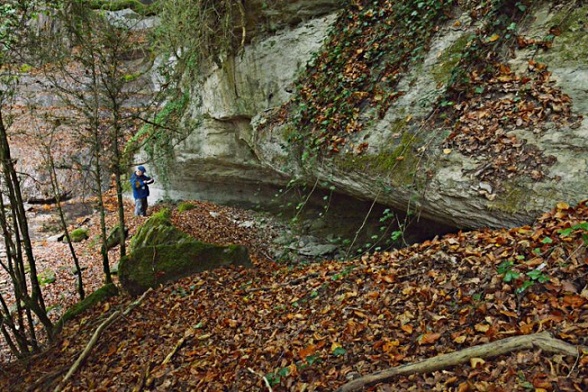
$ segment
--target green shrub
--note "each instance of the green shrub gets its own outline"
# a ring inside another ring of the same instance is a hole
[[[196,205],[192,203],[188,202],[181,202],[177,208],[178,212],[182,213],[182,212],[197,208],[196,207]]]
[[[118,0],[114,1],[110,0],[92,0],[88,2],[91,9],[99,9],[113,11],[119,11],[125,9],[131,9],[136,12],[142,15],[146,15],[150,13],[151,7],[143,4],[137,0]]]

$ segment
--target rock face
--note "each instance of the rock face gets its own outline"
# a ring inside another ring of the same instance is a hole
[[[185,116],[199,124],[176,149],[176,158],[168,196],[172,198],[198,198],[224,202],[263,201],[277,188],[283,188],[291,181],[335,187],[338,192],[364,199],[373,199],[402,211],[416,210],[424,217],[463,228],[512,226],[529,223],[560,200],[573,204],[585,198],[588,187],[588,122],[582,118],[588,113],[588,63],[585,58],[588,42],[585,26],[571,19],[588,13],[588,7],[554,8],[550,2],[538,3],[530,9],[531,17],[519,26],[519,35],[527,37],[545,37],[554,24],[562,27],[548,51],[529,46],[513,53],[508,64],[514,72],[523,71],[533,62],[546,64],[551,74],[550,84],[571,98],[574,121],[563,123],[545,121],[538,127],[524,123],[506,127],[501,140],[516,140],[539,151],[551,160],[545,176],[538,180],[522,175],[513,175],[498,182],[488,181],[481,175],[490,159],[487,152],[465,154],[461,149],[447,146],[448,128],[428,129],[426,138],[421,138],[423,125],[434,110],[451,75],[446,68],[457,64],[464,40],[480,26],[470,23],[468,12],[456,9],[452,19],[443,25],[433,39],[424,58],[414,61],[397,85],[401,96],[379,117],[372,112],[367,127],[355,138],[370,145],[362,155],[344,152],[308,166],[294,150],[287,148],[289,135],[296,131],[291,120],[278,126],[268,126],[279,107],[289,101],[294,95],[296,76],[307,71],[307,64],[320,49],[340,12],[312,14],[308,2],[291,1],[307,19],[294,27],[287,27],[264,39],[256,41],[247,46],[243,55],[230,61],[230,66],[208,71],[203,82],[192,85],[191,105]],[[398,163],[382,165],[383,156],[393,156]],[[499,99],[517,101],[505,91]],[[411,144],[410,135],[420,137],[419,143]],[[430,164],[426,167],[416,163],[425,160]],[[544,108],[549,111],[560,110],[555,106]],[[425,185],[415,186],[424,177]],[[522,153],[513,160],[523,160]]]
[[[171,167],[164,170],[149,162],[150,172],[166,172],[167,190],[152,187],[152,198],[195,199],[249,206],[274,204],[276,194],[296,183],[328,193],[337,193],[377,203],[449,226],[462,228],[507,227],[529,223],[560,200],[574,204],[586,197],[588,157],[588,70],[588,36],[584,22],[588,7],[578,4],[559,4],[555,1],[533,2],[528,7],[525,20],[515,26],[520,45],[513,48],[496,48],[503,51],[502,75],[489,76],[469,101],[445,102],[447,87],[468,47],[468,41],[488,21],[471,19],[478,10],[454,8],[425,46],[426,50],[395,73],[395,98],[382,110],[371,109],[358,101],[359,120],[365,125],[359,133],[349,133],[346,147],[337,154],[317,156],[311,148],[301,149],[291,143],[295,135],[302,134],[302,141],[313,142],[295,120],[306,109],[299,103],[301,75],[308,75],[321,54],[337,56],[328,38],[342,29],[344,20],[356,18],[336,0],[287,0],[271,8],[262,0],[246,1],[249,42],[239,56],[227,59],[220,67],[201,69],[196,80],[189,81],[189,104],[181,119],[190,134],[176,145]],[[23,179],[24,193],[39,197],[49,193],[36,188],[39,183],[48,183],[38,171],[43,156],[24,142],[19,148],[13,137],[13,151],[23,172],[37,171],[36,181]],[[20,92],[39,107],[51,109],[61,104],[37,75],[21,77]],[[114,22],[137,19],[130,10],[110,15]],[[543,79],[541,85],[526,81],[530,69]],[[59,173],[59,181],[84,182],[65,173]],[[525,102],[520,95],[527,86],[535,101]],[[328,64],[321,72],[336,80],[338,75]],[[147,29],[158,22],[155,17],[136,26]],[[131,106],[150,100],[146,90]],[[340,112],[310,120],[316,123],[336,117]],[[498,109],[504,112],[492,122],[487,114]],[[451,117],[442,118],[446,102],[453,111]],[[85,162],[87,151],[79,151],[76,161]],[[33,123],[25,116],[20,122],[22,129]],[[492,45],[496,36],[488,36],[483,45]],[[359,15],[366,18],[373,10],[364,8]],[[528,112],[543,119],[538,122],[528,118]],[[162,80],[153,78],[154,90]],[[476,2],[457,2],[465,7]],[[382,70],[368,69],[374,75]],[[408,38],[398,35],[397,42]],[[322,93],[310,90],[309,95]],[[393,56],[382,50],[383,56]]]
[[[291,174],[277,170],[266,162],[271,156],[259,156],[258,146],[253,145],[253,132],[252,119],[261,113],[277,108],[291,97],[297,72],[301,71],[314,52],[318,50],[336,16],[329,15],[309,21],[294,29],[288,29],[258,43],[250,45],[241,57],[235,59],[231,67],[212,70],[202,85],[193,86],[189,115],[198,125],[176,150],[175,163],[177,169],[170,171],[181,175],[171,177],[169,196],[174,199],[202,199],[225,203],[254,204],[267,197],[290,180]],[[281,148],[278,141],[262,148],[280,153]],[[154,188],[154,197],[162,195]]]
[[[139,295],[149,288],[167,282],[172,282],[195,273],[224,266],[237,265],[252,267],[247,248],[239,245],[223,246],[205,243],[196,240],[174,228],[169,219],[169,211],[164,210],[150,217],[131,240],[131,253],[120,261],[118,273],[122,287],[132,295]]]

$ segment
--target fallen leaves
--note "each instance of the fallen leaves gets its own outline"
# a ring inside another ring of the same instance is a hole
[[[535,181],[542,181],[548,173],[548,168],[555,163],[556,158],[545,154],[536,146],[517,136],[517,132],[532,132],[536,134],[542,134],[546,132],[550,123],[559,126],[576,122],[579,118],[572,113],[572,105],[571,98],[554,85],[545,65],[530,60],[526,72],[516,73],[498,59],[495,53],[489,53],[490,58],[483,68],[478,63],[469,74],[469,93],[459,92],[459,98],[454,99],[458,102],[449,109],[454,125],[443,147],[443,154],[449,154],[452,150],[456,150],[467,156],[474,157],[481,163],[472,171],[475,177],[481,181],[490,184],[498,191],[504,191],[504,182],[516,177],[525,176]],[[479,193],[493,201],[494,195],[484,190]],[[489,43],[500,38],[495,34],[489,38]]]
[[[120,323],[105,331],[104,344],[99,345],[64,390],[104,389],[144,384],[143,389],[252,390],[301,391],[331,390],[345,383],[348,375],[369,373],[509,337],[548,330],[572,344],[587,344],[588,302],[586,295],[587,255],[583,225],[588,218],[586,202],[573,207],[562,202],[532,225],[512,229],[460,232],[395,251],[366,255],[359,260],[322,262],[305,265],[277,265],[260,256],[270,240],[256,231],[256,226],[238,224],[251,219],[247,212],[196,202],[197,208],[174,214],[174,221],[187,232],[206,240],[246,242],[252,249],[255,270],[228,268],[202,273],[158,289]],[[577,358],[539,355],[534,350],[527,355],[512,354],[493,359],[472,358],[469,367],[459,367],[422,375],[400,376],[391,384],[391,390],[436,390],[475,390],[493,385],[500,390],[518,390],[522,380],[545,390],[549,382],[562,390],[581,390],[586,384],[586,353]],[[79,329],[75,321],[65,327],[61,343],[31,364],[36,372],[11,365],[11,382],[17,388],[36,374],[67,366],[87,341],[97,322],[131,301],[120,296],[84,315],[85,328]],[[509,259],[508,268],[518,276],[507,283],[497,267]],[[538,270],[550,280],[525,286]]]
[[[420,336],[419,340],[418,338],[417,340],[420,345],[423,345],[432,344],[436,342],[441,338],[441,334],[439,333],[427,333],[425,334]]]

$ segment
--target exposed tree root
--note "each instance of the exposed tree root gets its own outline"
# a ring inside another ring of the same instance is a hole
[[[39,389],[43,390],[47,387],[51,386],[59,376],[60,376],[68,370],[68,366],[62,366],[56,371],[47,374],[37,379],[34,383],[27,385],[26,392],[38,391]]]
[[[487,358],[501,355],[516,351],[539,348],[547,352],[576,356],[580,356],[580,350],[587,350],[587,347],[578,347],[558,339],[552,337],[548,331],[534,334],[517,336],[499,340],[489,343],[464,349],[453,353],[443,354],[415,363],[408,364],[384,370],[363,376],[347,383],[340,387],[336,392],[350,392],[359,391],[365,387],[389,381],[396,376],[432,372],[467,362],[473,358]]]
[[[142,296],[133,302],[122,312],[118,310],[112,313],[106,320],[102,322],[94,332],[89,342],[84,349],[57,387],[54,390],[54,392],[60,392],[65,386],[74,373],[76,372],[83,362],[89,355],[91,351],[96,344],[100,336],[105,329],[116,320],[122,316],[126,316],[138,305],[139,305],[146,296],[153,289],[149,289],[143,293]]]

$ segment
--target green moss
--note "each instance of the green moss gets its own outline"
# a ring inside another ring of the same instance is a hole
[[[433,78],[438,85],[444,85],[449,81],[453,71],[459,62],[462,56],[462,52],[472,38],[472,35],[465,34],[458,39],[440,55],[436,64],[432,71]]]
[[[80,242],[89,238],[88,232],[88,228],[79,228],[70,232],[70,238],[72,242]]]
[[[163,209],[152,215],[143,225],[132,238],[130,242],[130,246],[131,252],[143,247],[151,247],[156,244],[176,244],[190,241],[191,237],[175,228],[171,222],[171,213],[169,209]]]
[[[496,210],[511,213],[515,213],[524,209],[528,201],[528,189],[525,188],[513,183],[504,183],[505,190],[496,195],[496,199],[488,204],[488,208],[491,210]]]
[[[50,270],[45,270],[38,274],[38,279],[41,286],[48,285],[46,284],[54,283],[56,280],[56,276],[54,271]]]
[[[247,248],[239,245],[223,246],[205,243],[194,240],[190,242],[170,245],[162,245],[140,248],[120,261],[119,268],[119,275],[122,286],[132,295],[138,295],[150,287],[155,287],[166,282],[173,281],[203,271],[230,265],[242,265],[248,267],[252,266],[248,254]]]
[[[77,303],[70,308],[60,319],[56,325],[58,329],[61,329],[66,322],[80,314],[86,310],[91,308],[97,304],[111,297],[118,295],[118,288],[112,282],[100,288],[89,295],[83,300]]]
[[[554,40],[554,45],[551,50],[547,55],[556,56],[559,62],[571,62],[584,61],[588,48],[588,34],[586,34],[585,27],[586,14],[588,13],[588,7],[581,7],[575,9],[571,12],[566,8],[556,15],[553,19],[553,26],[560,26],[561,35],[542,37],[547,40]]]
[[[148,221],[150,221],[156,224],[162,224],[171,225],[171,211],[167,208],[163,208],[157,212],[152,215]]]
[[[101,10],[115,11],[119,11],[125,9],[131,9],[139,14],[144,15],[151,15],[156,13],[156,8],[155,4],[151,5],[146,5],[137,0],[91,0],[87,2],[92,9]]]
[[[247,248],[239,245],[233,245],[225,246],[200,242],[174,227],[171,221],[171,212],[167,209],[162,209],[145,222],[131,241],[131,253],[120,260],[118,273],[120,281],[124,288],[133,295],[138,295],[150,287],[155,287],[162,283],[176,280],[194,273],[223,266],[234,265],[252,266]]]
[[[405,130],[403,130],[407,125],[404,120],[398,120],[395,124],[392,133],[402,133],[400,140],[392,143],[386,148],[384,146],[378,154],[370,154],[366,153],[355,156],[347,155],[336,156],[333,161],[337,167],[344,171],[365,173],[370,176],[389,179],[392,185],[397,186],[408,186],[414,184],[416,177],[420,159],[415,153],[417,146],[420,142],[420,138]]]

